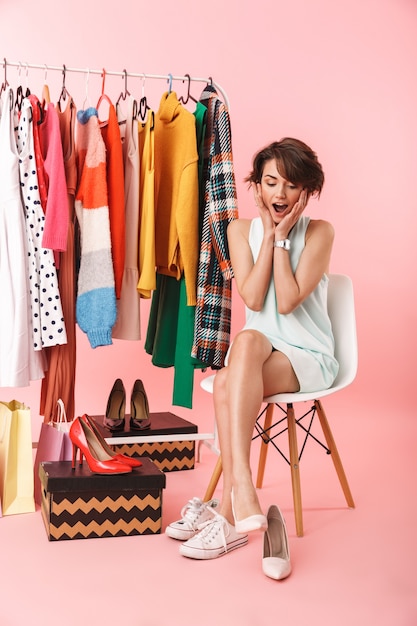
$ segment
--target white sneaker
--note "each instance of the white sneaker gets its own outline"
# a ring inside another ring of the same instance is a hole
[[[221,515],[212,509],[211,513],[213,517],[200,526],[199,532],[193,537],[180,545],[180,554],[187,557],[197,559],[213,559],[221,556],[231,551],[247,544],[249,536],[236,533],[235,528]]]
[[[168,525],[165,532],[169,537],[180,540],[187,540],[193,537],[198,531],[198,526],[210,519],[212,519],[212,512],[218,505],[220,501],[213,499],[207,502],[203,502],[200,498],[194,497],[181,509],[181,519]]]

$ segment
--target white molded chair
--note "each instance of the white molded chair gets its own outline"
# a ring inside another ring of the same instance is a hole
[[[258,417],[255,427],[257,433],[253,438],[262,437],[256,487],[262,487],[268,444],[272,444],[290,465],[291,473],[296,530],[298,536],[303,536],[303,523],[299,464],[307,439],[311,438],[321,445],[332,458],[348,506],[354,508],[354,502],[334,439],[320,399],[335,393],[351,384],[356,377],[358,357],[353,287],[350,277],[342,274],[329,274],[328,309],[335,341],[335,354],[339,364],[338,375],[331,388],[322,391],[309,393],[283,393],[263,398],[266,406]],[[207,501],[211,499],[222,472],[221,456],[220,455],[203,500]],[[317,413],[327,446],[319,441],[311,432],[312,423]],[[289,461],[275,442],[276,437],[287,431],[288,437]],[[311,408],[299,418],[295,417],[294,403],[312,402]],[[201,387],[212,394],[215,374],[202,380]],[[281,410],[284,416],[272,425],[272,419],[275,405]],[[304,440],[299,454],[297,435],[297,425],[303,432]],[[286,426],[274,435],[271,431],[286,421]],[[309,423],[306,428],[302,421],[309,416]],[[264,414],[265,418],[262,426],[260,421]]]

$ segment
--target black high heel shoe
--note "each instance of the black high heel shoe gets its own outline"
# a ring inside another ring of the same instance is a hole
[[[103,425],[113,432],[124,431],[125,417],[126,393],[122,380],[118,378],[114,383],[108,399],[105,416],[103,421]]]
[[[132,430],[144,430],[150,428],[151,422],[149,412],[149,404],[142,380],[136,380],[133,387],[131,395],[131,403],[130,426]]]

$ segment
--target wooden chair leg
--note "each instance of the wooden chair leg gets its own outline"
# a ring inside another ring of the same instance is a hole
[[[342,464],[329,424],[321,402],[316,399],[315,404],[317,412],[326,442],[328,447],[331,452],[331,456],[343,491],[348,505],[349,507],[354,508],[355,506],[354,502]]]
[[[289,449],[293,497],[295,518],[297,536],[303,536],[303,519],[301,493],[299,462],[299,458],[296,427],[295,412],[292,404],[287,404],[287,421],[288,427]]]
[[[258,468],[256,484],[256,488],[262,488],[265,468],[268,448],[268,439],[272,422],[272,418],[274,410],[274,404],[272,403],[267,406],[263,429],[266,433],[266,435],[261,435],[261,439],[262,439],[258,464]]]
[[[220,454],[218,459],[211,478],[204,497],[204,502],[209,501],[212,497],[222,473],[222,462]]]

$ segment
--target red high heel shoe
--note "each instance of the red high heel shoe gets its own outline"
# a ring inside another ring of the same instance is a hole
[[[73,420],[69,433],[69,436],[73,445],[72,469],[75,469],[77,452],[78,448],[80,451],[80,466],[83,461],[83,456],[85,457],[91,472],[99,474],[122,474],[132,472],[132,467],[117,460],[107,454],[100,444],[91,428],[83,421],[78,417]]]
[[[91,429],[94,433],[98,441],[102,447],[108,455],[126,465],[130,465],[132,467],[139,467],[143,464],[140,460],[120,453],[117,453],[109,446],[97,427],[95,421],[86,414],[84,414],[79,418],[87,424]]]

